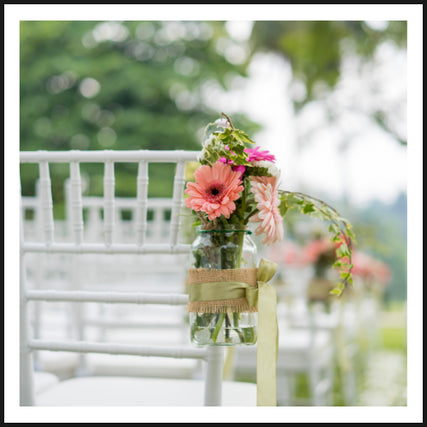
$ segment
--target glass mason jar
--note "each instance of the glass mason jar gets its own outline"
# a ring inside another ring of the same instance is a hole
[[[214,269],[218,270],[239,269],[255,269],[257,265],[257,248],[250,236],[251,232],[242,226],[228,225],[221,229],[204,230],[200,226],[197,230],[197,236],[192,245],[190,257],[190,268],[197,269]],[[225,306],[219,311],[205,312],[189,311],[189,318],[192,343],[198,345],[214,345],[225,346],[241,344],[246,345],[256,344],[258,312],[254,311],[246,311],[240,312]]]

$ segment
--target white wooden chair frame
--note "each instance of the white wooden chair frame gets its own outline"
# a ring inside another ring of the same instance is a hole
[[[58,342],[30,338],[29,322],[27,306],[29,301],[52,301],[151,304],[186,304],[188,295],[182,294],[173,295],[136,293],[43,290],[28,290],[26,278],[25,255],[29,253],[106,254],[174,254],[189,253],[190,245],[178,243],[179,221],[179,214],[183,206],[183,195],[185,180],[185,162],[196,161],[198,152],[184,151],[106,151],[20,152],[20,163],[35,163],[39,165],[40,179],[40,190],[43,232],[43,241],[26,242],[21,227],[20,262],[20,401],[22,407],[35,405],[32,354],[33,350],[43,350],[85,353],[99,353],[199,359],[207,362],[205,388],[204,404],[210,406],[221,404],[223,348],[219,347],[196,348],[186,347],[165,347],[83,342]],[[145,243],[147,224],[147,208],[148,164],[152,162],[176,163],[176,168],[174,180],[172,211],[169,243]],[[114,166],[116,162],[138,163],[136,206],[136,238],[134,243],[117,243],[113,242],[114,218]],[[82,196],[79,164],[83,162],[100,162],[105,164],[104,187],[104,242],[85,243],[83,237]],[[74,242],[54,242],[54,231],[53,208],[49,164],[55,162],[68,163],[70,168],[70,188],[72,227]]]

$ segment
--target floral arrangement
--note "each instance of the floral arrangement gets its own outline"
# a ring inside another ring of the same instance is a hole
[[[240,227],[247,227],[249,223],[255,224],[255,235],[263,235],[263,244],[269,245],[284,240],[283,219],[290,209],[297,209],[301,212],[329,222],[330,243],[335,251],[333,267],[339,271],[339,281],[331,292],[340,295],[346,286],[352,285],[352,244],[354,237],[350,223],[339,215],[337,211],[323,201],[303,193],[286,191],[279,189],[280,179],[280,172],[275,163],[275,156],[267,151],[254,146],[255,142],[243,131],[235,128],[230,118],[222,112],[220,119],[206,127],[205,132],[214,125],[216,129],[205,139],[199,160],[200,166],[194,173],[194,182],[187,182],[185,192],[188,196],[185,201],[186,206],[190,208],[195,217],[194,225],[199,225],[205,230],[220,229],[233,224]]]
[[[387,285],[390,281],[392,277],[391,269],[387,264],[372,256],[362,251],[358,251],[353,254],[354,262],[353,261],[354,267],[352,272],[354,277],[358,277],[367,282],[374,282],[383,285]]]
[[[325,277],[326,273],[334,263],[336,260],[336,251],[339,247],[339,243],[330,241],[329,239],[322,236],[320,236],[308,242],[303,249],[302,256],[305,263],[313,265],[314,269],[314,273],[316,277]]]

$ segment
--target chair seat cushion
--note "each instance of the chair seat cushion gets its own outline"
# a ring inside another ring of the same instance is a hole
[[[88,354],[86,358],[86,368],[93,376],[126,376],[168,378],[185,378],[189,379],[194,377],[200,373],[199,361],[192,359],[183,359],[161,358],[154,357],[146,358],[141,358],[140,356],[97,354]]]
[[[43,406],[203,406],[205,382],[200,380],[190,380],[114,377],[82,377],[63,381],[36,396],[36,406]],[[256,406],[256,385],[251,383],[224,381],[222,388],[222,406]]]
[[[34,385],[35,393],[38,394],[59,383],[59,381],[58,377],[51,373],[47,372],[35,372],[34,375]]]

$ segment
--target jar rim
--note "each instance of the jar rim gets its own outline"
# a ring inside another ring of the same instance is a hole
[[[202,226],[197,227],[197,228],[196,232],[200,234],[213,233],[245,233],[249,235],[253,234],[251,230],[240,228],[233,228],[233,225],[230,225],[230,228],[222,229],[217,229],[215,228],[207,230],[202,228]]]

